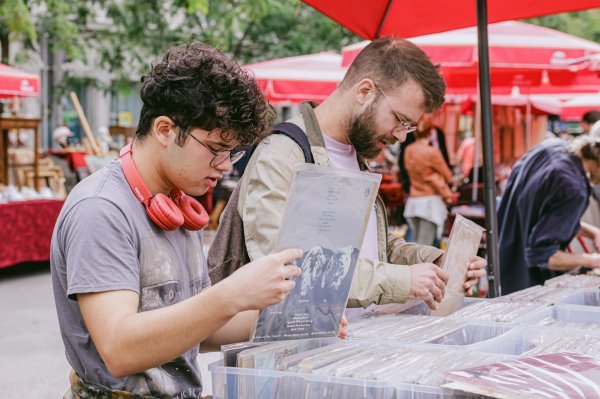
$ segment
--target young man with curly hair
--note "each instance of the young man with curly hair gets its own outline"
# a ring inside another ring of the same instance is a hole
[[[290,249],[257,259],[218,284],[211,286],[198,230],[203,222],[202,209],[188,197],[201,195],[228,171],[239,157],[233,148],[254,143],[269,133],[273,115],[254,79],[236,63],[218,51],[197,41],[169,49],[142,79],[141,97],[144,102],[134,144],[121,151],[120,158],[78,184],[70,194],[56,224],[51,247],[52,278],[58,317],[67,358],[73,369],[66,398],[199,398],[203,387],[196,359],[201,341],[215,344],[247,340],[258,309],[280,302],[295,283],[286,279],[299,274],[299,268],[288,264],[302,252]]]

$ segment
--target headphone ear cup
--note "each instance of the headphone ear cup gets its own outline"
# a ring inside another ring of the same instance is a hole
[[[159,193],[152,198],[148,207],[147,208],[147,212],[149,216],[161,229],[168,230],[174,230],[180,227],[184,224],[184,217],[181,211],[169,197],[161,193]]]
[[[195,231],[201,229],[207,225],[209,221],[209,215],[202,205],[195,199],[191,196],[185,195],[179,200],[178,205],[179,209],[180,209],[184,219],[184,226],[186,229]]]

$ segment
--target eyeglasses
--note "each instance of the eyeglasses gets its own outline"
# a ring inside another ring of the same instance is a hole
[[[412,133],[418,128],[410,122],[401,117],[394,107],[391,103],[388,97],[384,91],[378,86],[377,87],[383,95],[386,101],[394,113],[397,119],[401,126],[397,126],[392,130],[397,130],[401,133]]]
[[[220,165],[229,159],[230,163],[232,165],[239,161],[244,155],[246,151],[237,151],[233,150],[229,151],[216,151],[201,141],[193,135],[192,135],[190,131],[185,132],[196,141],[206,148],[213,156],[213,157],[209,164],[212,167],[216,167]]]

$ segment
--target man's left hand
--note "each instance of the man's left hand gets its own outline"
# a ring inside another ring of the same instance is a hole
[[[472,287],[478,284],[480,278],[486,275],[486,271],[487,261],[479,256],[474,256],[476,257],[471,258],[470,262],[468,266],[466,277],[466,281],[464,285],[464,289],[466,290],[468,295],[472,295]]]

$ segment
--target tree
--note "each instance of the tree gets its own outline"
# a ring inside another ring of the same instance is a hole
[[[339,50],[341,46],[359,38],[306,5],[287,0],[243,0],[233,1],[211,0],[174,0],[170,2],[159,0],[0,0],[3,6],[0,15],[0,40],[3,48],[8,49],[8,41],[18,39],[30,50],[38,51],[37,37],[47,35],[50,50],[64,52],[66,61],[77,61],[92,70],[97,69],[110,72],[112,82],[104,82],[105,86],[130,87],[130,81],[138,78],[148,67],[149,62],[169,45],[196,39],[204,40],[237,58],[244,63],[271,58],[321,51],[325,49]],[[8,51],[2,51],[3,60],[8,60]],[[64,84],[74,77],[67,72]],[[98,85],[102,85],[94,76],[90,77]]]
[[[585,11],[569,13],[564,13],[529,19],[526,22],[554,29],[576,36],[591,40],[596,42],[600,42],[600,9],[594,9]]]
[[[37,36],[35,28],[32,22],[28,7],[23,0],[0,0],[0,43],[1,61],[8,64],[9,58],[9,44],[10,40],[27,41],[31,42],[36,40]]]

